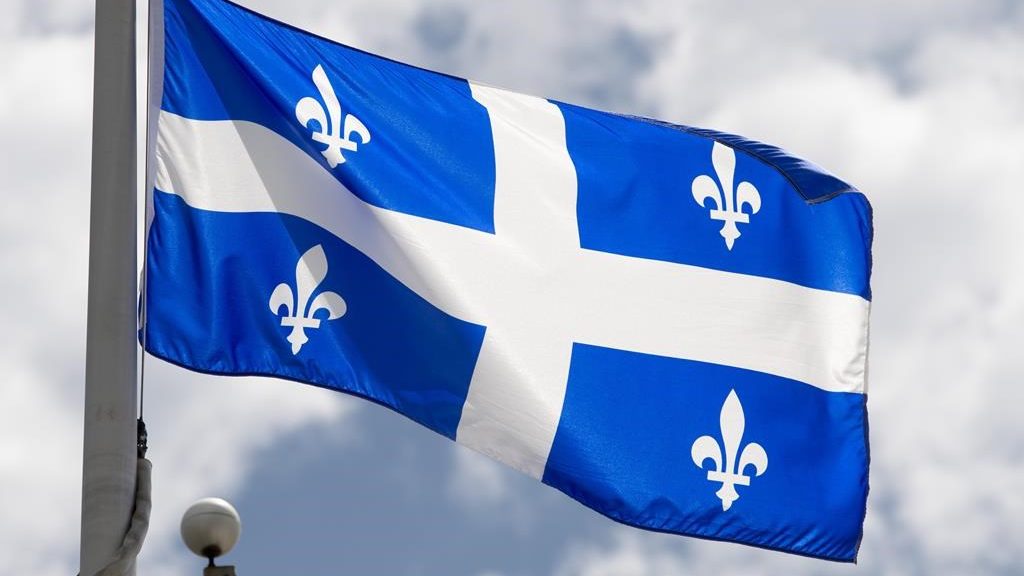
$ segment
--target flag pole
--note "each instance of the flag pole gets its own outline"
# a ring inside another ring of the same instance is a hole
[[[91,576],[110,562],[127,531],[135,499],[137,455],[136,440],[136,300],[137,296],[136,241],[136,187],[137,183],[136,138],[135,0],[96,0],[95,22],[92,163],[83,466],[80,575]]]

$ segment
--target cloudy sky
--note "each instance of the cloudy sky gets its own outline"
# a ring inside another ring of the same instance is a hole
[[[244,520],[243,538],[229,558],[247,576],[290,574],[419,575],[923,574],[1024,574],[1024,201],[1024,3],[1018,0],[793,2],[658,0],[387,1],[247,0],[241,3],[316,33],[397,59],[511,89],[605,109],[723,130],[778,144],[831,169],[866,192],[875,207],[874,292],[869,400],[872,450],[871,495],[859,568],[736,546],[647,533],[616,525],[552,490],[488,461],[374,405],[292,382],[198,376],[149,359],[146,399],[155,484],[153,525],[140,561],[140,575],[200,574],[201,562],[186,551],[176,535],[180,514],[193,499],[215,494],[233,500]],[[92,80],[93,5],[86,0],[1,0],[0,10],[0,167],[4,204],[0,214],[0,574],[68,575],[77,572],[79,525]]]

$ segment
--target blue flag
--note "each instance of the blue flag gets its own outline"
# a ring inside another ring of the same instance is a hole
[[[866,378],[870,292],[871,209],[864,195],[832,175],[777,148],[728,134],[603,112],[516,93],[405,65],[317,37],[222,0],[165,0],[163,92],[157,123],[155,185],[148,241],[146,351],[189,369],[215,374],[273,376],[338,390],[382,404],[458,442],[528,474],[616,521],[642,528],[746,544],[839,561],[854,561],[860,543],[868,486]]]

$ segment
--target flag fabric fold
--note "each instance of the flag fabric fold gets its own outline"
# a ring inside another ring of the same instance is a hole
[[[145,343],[148,352],[184,367],[213,374],[272,376],[334,389],[378,402],[447,437],[526,473],[619,522],[647,529],[729,541],[839,561],[855,561],[860,541],[868,487],[866,384],[872,228],[870,206],[862,193],[829,173],[771,146],[727,134],[603,112],[512,92],[398,63],[309,34],[223,0],[164,0],[163,92],[155,146],[156,171],[147,246]]]

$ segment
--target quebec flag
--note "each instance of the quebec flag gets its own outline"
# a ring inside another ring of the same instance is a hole
[[[728,541],[838,561],[854,561],[860,544],[868,487],[866,390],[872,223],[865,195],[821,169],[772,146],[717,132],[608,113],[520,94],[409,66],[325,40],[222,0],[164,0],[162,103],[156,122],[154,188],[148,242],[145,341],[147,352],[184,367],[211,374],[271,376],[326,387],[371,400],[541,481],[618,522],[646,529]]]

